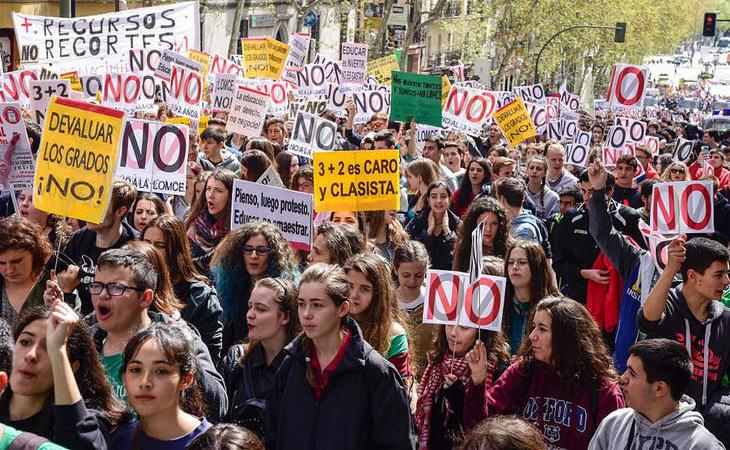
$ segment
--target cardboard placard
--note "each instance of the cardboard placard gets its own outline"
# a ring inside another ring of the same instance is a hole
[[[439,76],[424,75],[398,71],[392,72],[391,89],[391,120],[405,122],[414,121],[428,125],[441,126],[442,122],[441,111],[441,80]]]

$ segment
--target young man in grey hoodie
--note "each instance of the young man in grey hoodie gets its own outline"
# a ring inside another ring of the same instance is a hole
[[[628,407],[614,411],[601,422],[589,445],[589,450],[640,450],[647,449],[682,450],[713,450],[726,448],[704,426],[702,415],[694,410],[696,402],[684,393],[689,384],[692,371],[692,363],[685,348],[677,342],[669,339],[649,339],[638,343],[631,347],[626,371],[621,378],[622,387]]]

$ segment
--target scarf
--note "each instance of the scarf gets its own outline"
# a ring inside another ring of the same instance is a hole
[[[227,233],[226,225],[222,219],[215,220],[217,218],[206,211],[202,211],[198,216],[189,229],[187,234],[189,239],[197,244],[206,254],[211,252],[218,244]]]
[[[430,427],[431,411],[435,397],[439,390],[442,389],[446,375],[453,372],[465,387],[471,376],[471,371],[465,358],[461,357],[453,358],[451,353],[448,353],[440,363],[434,364],[429,364],[422,377],[418,392],[418,397],[415,420],[417,428],[419,432],[419,449],[427,449],[430,436]],[[487,378],[484,382],[491,386],[491,376],[492,372],[490,363],[488,370]],[[446,404],[447,412],[447,417],[454,413],[450,406],[447,402]]]

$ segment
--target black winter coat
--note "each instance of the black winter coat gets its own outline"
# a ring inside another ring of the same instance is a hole
[[[343,360],[331,376],[318,401],[306,377],[306,368],[308,361],[301,349],[302,334],[285,347],[286,356],[278,372],[267,408],[268,423],[267,448],[274,450],[294,449],[323,450],[402,450],[415,449],[416,439],[407,393],[402,380],[394,366],[385,359],[363,340],[360,328],[352,318],[346,317],[345,322],[352,336]]]
[[[181,314],[182,318],[196,328],[209,351],[212,360],[215,366],[218,366],[221,358],[223,326],[221,320],[222,308],[214,288],[207,283],[202,281],[188,282],[184,281],[174,285],[176,296],[186,304]]]
[[[432,269],[451,270],[453,262],[453,252],[456,239],[456,231],[461,221],[453,211],[447,209],[449,225],[449,234],[443,233],[437,236],[433,236],[428,233],[428,221],[430,209],[427,205],[415,218],[408,223],[406,230],[411,239],[421,242],[426,248],[429,254]]]

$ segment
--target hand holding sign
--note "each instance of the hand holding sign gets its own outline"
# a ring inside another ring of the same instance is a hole
[[[593,190],[602,190],[606,187],[607,173],[602,163],[597,159],[588,169],[588,175],[589,181]]]
[[[2,161],[0,161],[0,188],[4,188],[6,181],[9,177],[12,166],[12,157],[15,150],[16,145],[20,138],[20,133],[14,133],[8,145],[4,155]]]
[[[668,257],[665,269],[671,273],[676,274],[681,270],[681,267],[686,258],[686,251],[685,247],[686,241],[686,235],[681,235],[674,239],[669,245],[667,249],[667,253]]]
[[[481,340],[477,340],[473,348],[466,354],[465,358],[471,370],[471,376],[474,386],[480,386],[486,380],[488,369],[487,364],[488,362],[486,354],[486,350],[484,344]]]

